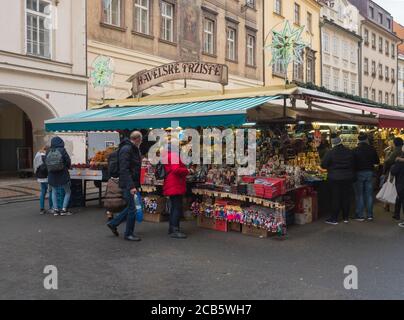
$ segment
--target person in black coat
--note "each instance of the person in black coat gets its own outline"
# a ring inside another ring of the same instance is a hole
[[[398,196],[398,200],[399,206],[396,206],[398,210],[396,213],[399,220],[401,216],[401,208],[404,208],[404,162],[402,161],[396,161],[394,165],[391,168],[391,173],[395,178],[395,183]],[[404,225],[400,223],[400,226],[404,227]],[[403,151],[404,153],[404,148]]]
[[[47,152],[46,157],[48,157],[50,152],[56,150],[61,153],[63,164],[63,169],[59,171],[54,172],[50,171],[48,173],[48,183],[52,190],[53,206],[53,212],[55,216],[62,215],[72,215],[68,210],[71,194],[71,188],[69,170],[71,166],[71,160],[65,148],[65,144],[61,137],[54,137],[51,141],[51,146]],[[58,193],[57,190],[59,189],[63,189],[65,194],[64,197],[62,208],[59,208],[57,198]]]
[[[367,217],[368,221],[373,221],[373,210],[374,198],[373,191],[375,168],[376,165],[380,164],[380,160],[376,150],[373,146],[370,145],[367,134],[361,133],[358,138],[358,146],[354,149],[356,173],[355,191],[356,201],[356,220],[361,222],[364,221],[364,210],[366,205]]]
[[[332,209],[332,216],[325,222],[329,224],[337,225],[339,212],[342,210],[344,222],[348,224],[349,218],[350,206],[353,182],[355,177],[355,163],[353,151],[347,148],[343,145],[340,137],[335,134],[331,134],[331,142],[333,147],[324,157],[321,164],[322,168],[327,169],[329,183],[331,190],[332,201],[331,205]]]
[[[127,207],[112,220],[107,225],[111,230],[115,236],[119,236],[117,229],[120,224],[126,221],[126,230],[124,236],[125,240],[134,241],[140,241],[141,239],[134,234],[136,215],[136,210],[134,197],[141,186],[140,175],[141,177],[141,166],[142,162],[140,150],[139,148],[142,142],[143,136],[138,130],[131,133],[131,134],[129,139],[125,139],[120,143],[118,156],[119,158],[119,185],[123,192],[123,196],[127,203]]]

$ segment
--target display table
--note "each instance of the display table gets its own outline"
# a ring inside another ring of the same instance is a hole
[[[69,171],[70,179],[76,181],[81,181],[83,186],[83,195],[85,204],[90,201],[98,200],[100,206],[102,206],[102,182],[105,182],[105,179],[103,179],[103,173],[101,170],[79,169],[73,169]],[[92,181],[98,190],[98,198],[87,198],[87,181]]]

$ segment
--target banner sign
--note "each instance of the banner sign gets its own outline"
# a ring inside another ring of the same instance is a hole
[[[141,71],[132,76],[128,80],[128,82],[132,82],[133,86],[132,91],[135,96],[147,89],[165,82],[184,79],[185,80],[198,80],[218,83],[224,86],[228,84],[228,68],[226,65],[200,62],[175,62],[169,64],[163,65],[150,70]]]

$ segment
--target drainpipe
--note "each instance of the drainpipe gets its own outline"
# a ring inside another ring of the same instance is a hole
[[[265,48],[265,42],[266,38],[265,31],[266,33],[265,24],[265,4],[266,0],[262,0],[262,27],[263,33],[262,31],[263,42],[263,46],[262,51],[263,57],[262,61],[263,65],[263,85],[265,88],[266,84],[266,62],[265,53],[266,55]]]
[[[363,95],[362,76],[363,78],[362,69],[363,71],[362,62],[362,45],[363,39],[361,39],[358,43],[358,70],[359,92],[359,96],[363,98],[362,93]]]
[[[322,47],[323,49],[322,43],[322,39],[324,22],[321,21],[321,17],[320,19],[320,68],[320,87],[323,87],[323,56]]]

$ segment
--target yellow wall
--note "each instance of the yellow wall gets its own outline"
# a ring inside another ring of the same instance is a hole
[[[310,33],[306,27],[302,35],[304,42],[308,44],[316,53],[315,80],[315,85],[320,85],[321,83],[320,33],[320,11],[321,7],[315,0],[282,0],[282,14],[279,15],[274,12],[274,6],[275,0],[265,0],[265,21],[264,32],[266,36],[275,28],[275,30],[281,30],[286,20],[289,20],[290,24],[295,28],[299,28],[294,23],[294,3],[300,4],[300,20],[301,26],[306,26],[307,16],[307,12],[312,13],[312,33]],[[265,76],[265,81],[266,85],[277,85],[284,84],[285,80],[272,74],[271,57],[270,51],[265,50],[266,69]],[[293,62],[289,66],[287,75],[289,80],[293,80]],[[266,44],[267,46],[271,41],[271,36],[268,36]],[[304,79],[306,79],[306,64],[304,64]]]

